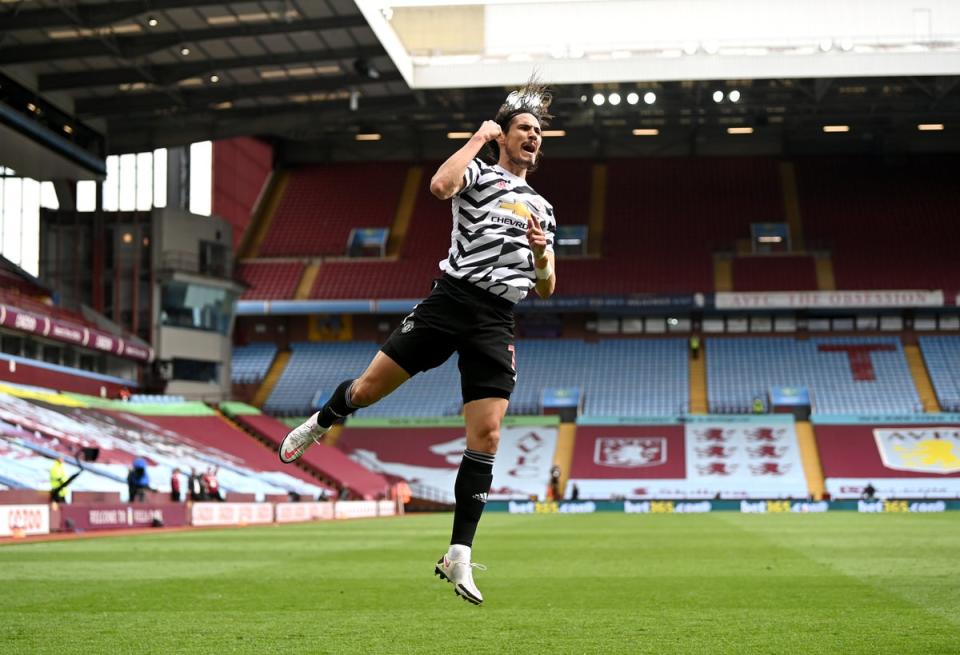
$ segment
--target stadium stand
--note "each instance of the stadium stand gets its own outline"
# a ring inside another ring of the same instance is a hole
[[[276,212],[271,227],[259,249],[259,256],[327,256],[344,254],[350,230],[355,227],[389,227],[394,218],[407,166],[403,164],[378,162],[371,163],[305,167],[292,172],[289,184]],[[376,192],[368,192],[373,179],[376,179]]]
[[[219,467],[220,486],[228,493],[252,494],[258,497],[291,492],[314,497],[328,491],[321,483],[300,471],[287,467],[281,468],[268,449],[262,448],[247,435],[233,428],[201,403],[138,404],[106,401],[91,397],[57,393],[42,389],[6,386],[0,396],[0,444],[10,456],[0,457],[0,477],[6,485],[15,488],[48,488],[50,459],[61,455],[70,462],[79,447],[98,447],[100,452],[98,461],[85,466],[86,471],[70,488],[74,490],[121,491],[126,497],[126,475],[133,458],[147,458],[152,488],[167,493],[172,469],[205,471],[211,467]],[[165,414],[160,416],[137,413],[141,411]],[[68,466],[68,474],[77,470]]]
[[[429,293],[431,281],[440,275],[437,263],[444,258],[449,247],[452,222],[450,203],[437,200],[430,192],[428,183],[424,179],[419,188],[403,248],[398,261],[348,262],[341,261],[326,263],[321,269],[311,293],[311,298],[336,299],[379,298],[421,298]],[[432,170],[431,166],[424,166],[425,171]]]
[[[258,342],[242,346],[234,346],[232,356],[232,382],[239,384],[257,383],[265,377],[278,350],[276,344],[271,342]]]
[[[749,235],[750,223],[782,220],[784,212],[776,163],[767,159],[738,158],[689,160],[665,159],[612,160],[608,168],[605,224],[602,262],[564,262],[563,294],[619,294],[637,292],[679,293],[713,290],[712,253],[719,248],[731,248],[736,239]]]
[[[689,403],[689,378],[685,340],[681,339],[615,339],[587,342],[580,340],[519,340],[516,346],[518,374],[517,387],[511,399],[510,412],[514,414],[540,414],[543,387],[580,387],[584,398],[583,415],[592,416],[673,416],[687,411]]]
[[[782,220],[783,206],[775,161],[763,159],[697,160],[657,160],[621,160],[609,163],[602,259],[570,259],[563,261],[561,295],[610,295],[643,292],[676,293],[713,290],[712,253],[719,248],[730,249],[737,239],[747,237],[751,223]],[[428,293],[430,280],[438,275],[437,263],[449,247],[449,233],[441,227],[451,222],[449,203],[437,201],[423,182],[419,191],[406,242],[398,261],[379,262],[339,261],[324,264],[310,294],[312,298],[334,299],[373,298],[418,298]],[[552,203],[562,224],[587,224],[590,219],[592,164],[589,160],[549,160],[549,175],[531,177],[531,184]],[[805,258],[803,262],[773,265],[785,288],[816,288],[815,277],[805,267],[813,261]],[[287,190],[287,197],[307,192],[300,186]],[[338,241],[336,254],[341,254],[344,241]],[[367,225],[361,220],[353,220],[353,226]],[[279,253],[261,249],[261,254]],[[790,286],[797,279],[802,286]]]
[[[941,407],[945,411],[960,412],[960,336],[920,336],[919,342],[926,367],[928,371]]]
[[[875,158],[840,158],[800,160],[796,164],[798,189],[804,227],[808,242],[818,242],[832,249],[835,280],[839,289],[960,289],[960,269],[956,265],[956,244],[960,242],[960,222],[956,221],[955,209],[960,203],[960,190],[953,172],[958,162],[952,158],[914,158],[908,162],[892,163]]]
[[[278,460],[275,453],[258,442],[248,434],[236,428],[220,416],[148,416],[148,420],[159,427],[181,435],[189,435],[189,439],[214,450],[229,454],[252,469],[260,472],[260,476],[268,480],[278,477],[291,476],[311,486],[322,486],[316,479],[297,467],[283,466]]]
[[[244,291],[242,299],[246,300],[251,299],[263,300],[276,299],[288,299],[293,297],[305,267],[302,262],[263,262],[251,260],[237,266],[236,271],[238,279],[249,287]]]
[[[417,259],[394,261],[385,260],[348,262],[344,261],[327,262],[321,267],[310,296],[316,299],[418,298],[429,295],[431,280],[441,275],[437,264],[446,252],[446,247],[427,257]]]
[[[735,291],[793,291],[817,289],[815,262],[811,256],[753,256],[751,257],[737,257],[733,259],[733,283]]]
[[[306,466],[325,478],[331,480],[341,487],[346,487],[360,497],[374,498],[383,493],[389,483],[383,476],[364,467],[348,457],[339,450],[321,442],[312,446],[300,460]],[[238,424],[278,448],[290,428],[272,417],[260,414],[239,414],[232,417]],[[276,456],[270,452],[271,458]]]
[[[291,357],[265,405],[266,411],[281,415],[300,415],[308,413],[318,399],[321,404],[343,379],[355,377],[377,352],[377,345],[371,342],[327,343],[315,343],[297,342],[291,344]]]
[[[518,378],[510,409],[511,414],[540,414],[541,397],[544,386],[581,388],[585,398],[584,413],[590,415],[615,416],[674,416],[687,410],[689,402],[689,379],[685,341],[680,339],[636,340],[607,340],[594,343],[571,339],[555,340],[527,339],[516,342]],[[294,343],[292,358],[264,408],[278,414],[299,415],[309,413],[317,402],[322,403],[343,379],[354,377],[365,367],[378,348],[374,343]],[[405,385],[372,407],[361,410],[360,417],[425,417],[455,415],[461,412],[460,379],[455,356],[438,368],[418,375],[415,384]]]
[[[838,337],[802,340],[787,338],[713,338],[707,340],[708,399],[710,411],[717,413],[749,413],[755,398],[761,399],[766,410],[768,391],[775,386],[808,387],[815,413],[836,414],[871,412],[892,413],[922,413],[923,408],[912,379],[899,339],[888,337]]]
[[[185,396],[177,395],[151,394],[134,394],[129,397],[128,402],[133,403],[169,404],[178,404],[186,402]]]

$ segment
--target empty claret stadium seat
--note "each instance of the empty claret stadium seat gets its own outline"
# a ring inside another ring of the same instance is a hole
[[[809,389],[816,414],[845,414],[871,412],[890,413],[915,413],[923,411],[899,339],[887,337],[838,337],[803,340],[788,338],[711,338],[706,343],[709,410],[715,413],[750,412],[754,398],[762,398],[766,407],[768,391],[774,386],[801,386]]]
[[[612,160],[608,163],[606,204],[602,261],[563,261],[561,293],[571,295],[632,293],[636,292],[685,293],[713,290],[712,254],[716,249],[730,249],[737,239],[749,236],[751,222],[782,222],[784,210],[775,160],[746,158],[722,159],[705,158],[701,160],[660,159]]]
[[[750,257],[738,257],[733,260],[733,287],[735,291],[779,291],[812,290],[818,289],[814,257],[808,256],[752,256]]]
[[[960,191],[955,172],[960,165],[956,156],[891,163],[872,158],[839,158],[800,160],[797,164],[797,184],[805,234],[808,242],[819,243],[831,249],[836,286],[841,289],[960,289],[960,269],[957,265],[957,245],[960,241],[960,221],[956,220],[956,207],[960,205]]]
[[[955,412],[960,412],[960,336],[920,336],[919,341],[925,363],[935,390],[939,403],[944,411]]]
[[[289,299],[293,297],[305,267],[302,262],[264,262],[252,261],[237,266],[237,277],[250,287],[242,294],[242,299],[249,300]]]
[[[359,227],[389,227],[395,216],[408,164],[378,162],[358,164],[339,164],[332,166],[312,166],[293,171],[268,233],[259,249],[259,256],[306,256],[343,255],[351,229]]]
[[[341,486],[346,486],[361,496],[375,496],[382,493],[389,483],[383,476],[367,469],[353,460],[341,451],[321,442],[312,446],[304,455],[300,461],[326,478],[332,480]],[[278,448],[290,428],[272,417],[264,415],[238,415],[234,419],[246,429],[261,436]]]

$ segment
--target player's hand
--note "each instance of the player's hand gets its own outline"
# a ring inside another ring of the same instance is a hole
[[[492,141],[501,136],[502,132],[500,125],[491,120],[488,120],[483,122],[483,123],[474,136],[477,137],[482,138],[485,143]]]
[[[545,251],[547,244],[546,236],[536,216],[532,214],[528,220],[527,236],[528,242],[534,256],[535,262],[539,264],[541,259],[545,257]]]

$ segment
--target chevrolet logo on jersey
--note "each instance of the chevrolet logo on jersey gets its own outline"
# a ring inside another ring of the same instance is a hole
[[[524,219],[525,221],[530,219],[533,215],[533,214],[527,204],[522,202],[516,202],[510,203],[501,201],[498,206],[501,209],[507,210],[513,213],[514,215]]]

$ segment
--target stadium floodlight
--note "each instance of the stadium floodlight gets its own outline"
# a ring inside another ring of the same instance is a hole
[[[183,56],[189,56],[191,51],[188,47],[182,47],[179,53]]]
[[[355,141],[378,141],[382,139],[382,135],[379,133],[359,133],[355,135]]]
[[[602,106],[605,101],[605,96],[601,93],[595,93],[592,98],[593,104],[597,106]]]
[[[453,131],[447,133],[447,139],[468,139],[472,137],[472,133],[468,131]]]
[[[210,82],[215,84],[219,82],[221,80],[220,79],[219,75],[215,74],[214,74],[210,76]]]
[[[634,105],[638,104],[639,100],[639,94],[635,92],[631,92],[626,96],[626,100],[629,105]]]
[[[655,104],[657,97],[655,93],[651,91],[649,91],[644,94],[643,100],[644,99],[645,104],[650,105]]]
[[[562,137],[566,136],[566,130],[544,130],[542,133],[542,137],[546,138],[557,137]]]
[[[852,51],[854,47],[854,43],[852,39],[853,38],[845,37],[839,41],[840,49],[846,52]]]
[[[691,41],[684,44],[683,47],[683,52],[687,55],[692,55],[696,54],[699,49],[699,43]]]
[[[943,124],[937,123],[931,123],[927,124],[918,124],[917,129],[920,131],[943,131],[945,128]]]
[[[845,133],[850,131],[849,125],[824,125],[822,129],[826,133]]]
[[[741,99],[741,93],[736,88],[728,93],[727,97],[731,102],[736,103]]]
[[[147,22],[150,27],[157,27],[159,23],[158,19],[152,16],[148,18]]]
[[[655,128],[637,128],[632,130],[632,134],[635,136],[657,136],[659,133],[659,129]]]
[[[618,93],[614,92],[609,94],[608,98],[608,102],[609,102],[611,106],[615,106],[619,105],[621,101],[621,97]]]
[[[753,127],[745,126],[739,127],[727,127],[727,133],[733,135],[745,135],[752,134],[754,131]]]
[[[715,103],[721,103],[724,98],[724,94],[722,90],[717,90],[713,92],[712,97]]]
[[[714,55],[718,53],[720,48],[719,43],[715,41],[705,41],[703,45],[703,49],[707,54]]]
[[[67,134],[73,134],[74,130],[72,126],[66,123],[63,127],[63,131]]]
[[[824,38],[819,42],[819,47],[822,52],[829,52],[833,47],[833,40],[830,38]]]

